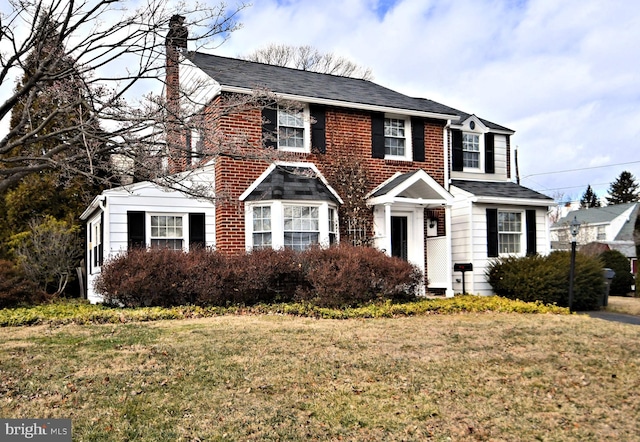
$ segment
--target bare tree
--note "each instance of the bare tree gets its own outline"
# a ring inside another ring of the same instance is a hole
[[[343,57],[338,56],[333,53],[322,53],[317,49],[307,45],[301,46],[293,46],[282,44],[271,44],[242,57],[246,60],[309,71],[368,80],[372,80],[373,77],[371,69],[362,67]]]
[[[127,10],[127,2],[110,0],[33,0],[9,0],[8,12],[0,13],[0,83],[10,82],[12,77],[29,70],[28,78],[18,84],[9,96],[0,101],[0,120],[13,113],[11,129],[0,138],[0,195],[28,175],[49,170],[58,171],[62,174],[79,175],[108,180],[126,164],[126,170],[136,170],[141,176],[155,179],[161,176],[158,172],[159,161],[151,161],[164,148],[167,116],[166,101],[158,94],[141,95],[141,90],[163,89],[165,63],[165,38],[169,30],[171,17],[185,16],[190,30],[189,43],[196,47],[220,44],[238,25],[235,18],[242,5],[231,11],[222,3],[215,6],[202,5],[169,7],[167,0],[146,0],[135,10]],[[58,105],[36,119],[31,111],[43,92],[57,96]],[[52,129],[50,123],[61,115],[73,115],[65,120],[73,123]],[[46,140],[46,148],[32,149],[28,146],[42,146]],[[118,154],[119,162],[112,162],[113,154]],[[52,41],[59,50],[51,51]],[[38,61],[27,66],[28,59]],[[49,26],[40,26],[45,21]]]

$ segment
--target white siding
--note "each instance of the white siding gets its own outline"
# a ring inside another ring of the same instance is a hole
[[[176,190],[166,190],[152,184],[138,184],[132,186],[130,192],[124,188],[105,191],[102,195],[104,209],[104,236],[103,245],[105,262],[123,252],[127,250],[128,243],[127,220],[127,212],[132,211],[159,214],[172,214],[187,215],[191,213],[205,213],[205,241],[207,246],[215,247],[215,206],[213,202],[208,200],[192,198]],[[88,272],[87,291],[88,299],[93,303],[103,301],[94,291],[94,283],[100,271],[95,271],[92,273]],[[184,234],[186,240],[189,236],[189,226],[186,222]],[[100,216],[101,211],[97,211],[87,222]],[[147,245],[149,242],[149,225],[147,221]],[[208,178],[212,180],[212,176],[208,174]],[[188,240],[185,245],[188,250]]]
[[[548,230],[547,207],[536,207],[512,205],[491,205],[474,203],[468,193],[452,188],[456,201],[452,208],[452,226],[451,230],[452,244],[452,263],[472,263],[474,271],[465,273],[465,291],[472,294],[487,295],[493,295],[493,290],[486,278],[486,272],[490,263],[494,258],[487,257],[487,233],[486,208],[496,208],[501,210],[518,211],[523,211],[523,223],[525,222],[524,211],[536,209],[536,245],[538,254],[545,255],[550,252],[550,244]],[[453,286],[455,293],[462,293],[462,272],[453,272],[452,266]],[[523,254],[527,251],[523,250]]]

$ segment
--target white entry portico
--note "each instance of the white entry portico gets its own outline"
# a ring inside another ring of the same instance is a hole
[[[402,174],[398,173],[372,191],[367,201],[373,208],[374,216],[374,245],[388,255],[400,257],[415,265],[425,272],[428,280],[427,289],[444,290],[447,296],[453,296],[451,271],[449,264],[451,260],[451,242],[447,239],[451,228],[450,208],[453,198],[443,187],[423,170],[419,169],[412,172]],[[426,217],[425,212],[429,209],[444,209],[444,217]],[[444,229],[438,227],[438,222],[445,222]]]

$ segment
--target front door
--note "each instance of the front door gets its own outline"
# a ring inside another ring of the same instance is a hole
[[[391,254],[404,260],[408,260],[408,216],[391,216]]]

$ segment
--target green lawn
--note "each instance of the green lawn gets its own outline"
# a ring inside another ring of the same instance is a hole
[[[102,325],[46,325],[0,328],[0,415],[6,418],[72,418],[75,441],[244,440],[465,440],[632,441],[640,435],[640,328],[576,315],[493,313],[468,313],[393,318],[334,320],[275,315],[233,315],[197,319]]]

